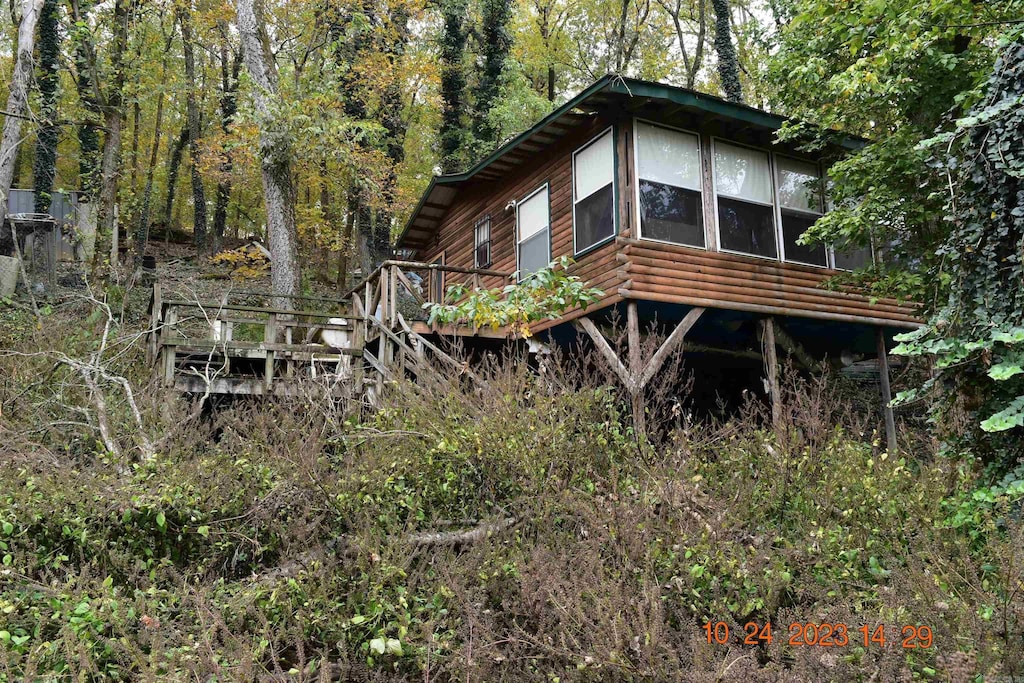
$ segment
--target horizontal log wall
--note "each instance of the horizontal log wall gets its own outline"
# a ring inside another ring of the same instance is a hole
[[[817,318],[865,322],[882,325],[913,327],[918,322],[913,305],[889,299],[873,301],[867,296],[849,291],[837,291],[823,288],[822,283],[836,275],[836,271],[719,252],[714,252],[645,240],[619,239],[623,257],[619,259],[619,273],[629,284],[621,294],[626,297],[656,301]]]

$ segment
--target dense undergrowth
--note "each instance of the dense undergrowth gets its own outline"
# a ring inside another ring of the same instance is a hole
[[[932,455],[928,439],[906,440],[908,452],[887,456],[880,450],[872,419],[850,409],[834,379],[790,380],[783,430],[768,430],[755,404],[726,422],[691,422],[675,412],[664,442],[638,444],[615,392],[572,368],[537,376],[518,363],[495,363],[483,388],[464,378],[428,387],[399,386],[388,392],[384,411],[363,413],[309,395],[271,404],[235,403],[197,410],[144,384],[138,343],[124,343],[102,356],[109,375],[132,378],[141,421],[135,419],[120,384],[108,379],[91,389],[80,371],[53,355],[0,355],[3,414],[0,471],[0,680],[269,680],[580,681],[973,680],[1024,675],[1023,553],[1019,482],[983,488],[969,459]],[[790,622],[847,624],[850,644],[831,647],[787,644]],[[96,357],[97,337],[86,334],[58,341],[69,357]],[[929,648],[903,649],[903,625],[930,627]],[[772,624],[772,643],[742,644],[745,623]],[[4,342],[14,351],[35,353],[44,346],[29,332]],[[860,626],[885,624],[887,645],[863,645]],[[114,454],[97,431],[97,390],[104,399],[108,434],[118,448]],[[728,623],[727,643],[709,643],[703,624]]]

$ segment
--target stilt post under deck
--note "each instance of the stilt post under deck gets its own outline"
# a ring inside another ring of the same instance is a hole
[[[760,320],[762,351],[765,364],[766,376],[771,403],[772,422],[774,429],[780,429],[782,421],[782,410],[778,363],[776,347],[774,319],[768,317]]]
[[[894,415],[891,403],[892,402],[889,368],[886,345],[885,332],[880,326],[877,331],[878,365],[879,370],[880,386],[888,452],[895,453],[897,449],[897,442]]]
[[[638,316],[635,302],[630,302],[627,306],[627,330],[629,345],[629,365],[628,369],[617,356],[608,341],[594,323],[588,317],[582,317],[573,322],[577,329],[588,334],[594,343],[597,350],[615,373],[630,397],[635,429],[638,437],[642,438],[646,433],[646,422],[644,413],[643,392],[647,385],[658,373],[667,359],[682,343],[686,335],[701,316],[705,309],[697,307],[690,310],[660,347],[646,363],[643,360],[640,337]]]
[[[629,371],[632,381],[626,386],[630,396],[635,428],[638,436],[643,437],[646,433],[646,419],[643,398],[643,386],[641,382],[643,367],[637,306],[635,300],[627,303],[627,329],[629,352]]]

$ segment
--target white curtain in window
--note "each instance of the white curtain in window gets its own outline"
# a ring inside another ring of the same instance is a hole
[[[612,183],[614,171],[613,137],[610,130],[574,156],[575,167],[574,172],[576,191],[575,201],[578,202],[592,194],[596,191]]]
[[[519,242],[523,241],[548,227],[548,188],[545,187],[532,196],[518,205]]]
[[[698,138],[694,135],[638,122],[637,131],[638,175],[642,179],[678,187],[700,191],[701,185]]]
[[[776,156],[776,164],[778,175],[778,193],[780,205],[785,208],[820,213],[821,209],[817,187],[818,173],[815,165],[811,163],[780,156]]]
[[[715,172],[716,190],[718,194],[738,199],[766,204],[772,204],[772,181],[767,153],[760,151],[715,141]]]

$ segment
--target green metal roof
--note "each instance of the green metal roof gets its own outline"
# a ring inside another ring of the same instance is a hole
[[[457,187],[471,180],[494,180],[530,158],[522,155],[553,144],[565,131],[574,128],[562,125],[565,120],[575,118],[576,123],[588,118],[574,114],[574,110],[593,104],[599,107],[614,99],[640,98],[674,104],[693,112],[709,114],[716,118],[729,119],[754,127],[774,131],[791,119],[783,116],[686,88],[612,75],[605,75],[542,119],[532,127],[524,131],[464,172],[438,175],[433,177],[407,222],[395,246],[417,248],[425,247],[457,193]],[[865,141],[846,136],[840,143],[841,148],[856,149],[863,145]]]

